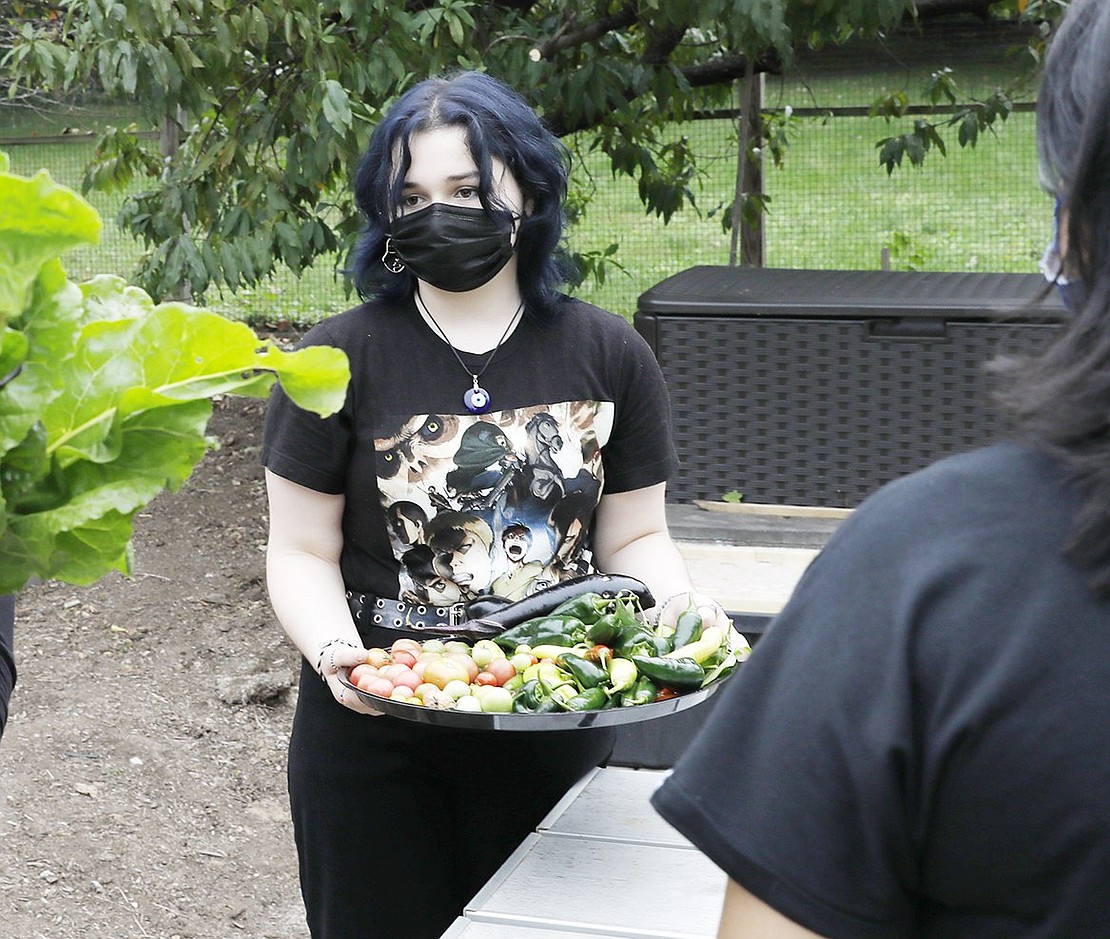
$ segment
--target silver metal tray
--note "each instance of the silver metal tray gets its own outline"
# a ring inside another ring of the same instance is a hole
[[[662,701],[648,704],[591,711],[541,714],[494,713],[442,710],[390,700],[361,690],[347,680],[346,675],[342,670],[338,676],[345,687],[355,692],[364,703],[388,715],[414,722],[467,729],[521,731],[552,731],[623,725],[643,722],[695,707],[717,692],[732,676],[727,676],[703,688]]]

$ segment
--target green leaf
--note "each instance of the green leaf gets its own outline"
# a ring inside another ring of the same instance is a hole
[[[0,326],[25,309],[29,291],[45,263],[70,248],[80,244],[98,242],[102,225],[95,210],[83,199],[68,189],[56,184],[47,171],[43,170],[29,180],[0,171],[0,260]]]
[[[325,92],[323,100],[323,111],[326,120],[337,133],[342,135],[352,126],[352,113],[349,99],[346,91],[340,83],[332,79],[328,79],[325,83]]]
[[[958,140],[961,146],[965,147],[969,145],[974,146],[977,141],[979,130],[979,123],[978,118],[975,112],[970,112],[959,122],[958,133]]]

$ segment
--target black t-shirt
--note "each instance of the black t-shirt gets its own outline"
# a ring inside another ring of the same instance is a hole
[[[2,735],[7,718],[10,695],[14,687],[16,673],[14,657],[14,641],[13,637],[15,596],[11,595],[0,596],[0,735]]]
[[[318,324],[306,336],[302,344],[330,344],[345,350],[351,360],[352,380],[344,408],[325,420],[294,406],[279,388],[275,389],[267,413],[263,463],[276,474],[317,491],[344,495],[342,574],[350,590],[443,605],[491,592],[513,599],[591,569],[589,532],[600,493],[629,491],[665,481],[676,465],[665,384],[649,347],[623,318],[573,300],[549,317],[528,312],[494,356],[459,353],[492,397],[489,413],[468,414],[461,398],[473,383],[449,346],[424,323],[411,300],[402,304],[368,303]]]
[[[911,937],[1102,937],[1110,934],[1110,605],[1093,598],[1083,573],[1061,556],[1078,500],[1053,459],[1008,443],[950,459],[886,487],[858,508],[804,574],[786,607],[721,696],[707,724],[653,800],[658,811],[733,878],[770,905],[820,935],[853,939]]]

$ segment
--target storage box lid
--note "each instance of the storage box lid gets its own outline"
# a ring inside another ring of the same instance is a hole
[[[1067,314],[1057,292],[1038,274],[878,271],[848,271],[741,267],[704,265],[687,269],[655,285],[639,297],[638,312],[658,315],[679,314],[711,316],[797,316],[846,317],[864,315],[974,319],[1009,316],[1015,319],[1059,321]]]

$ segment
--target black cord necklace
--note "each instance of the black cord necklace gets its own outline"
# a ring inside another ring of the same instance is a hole
[[[475,373],[468,367],[424,302],[417,288],[415,297],[422,311],[451,350],[459,364],[472,379],[472,387],[467,390],[463,396],[463,404],[471,414],[483,414],[489,411],[493,402],[488,392],[480,386],[479,380],[491,363],[494,357],[510,333],[522,312],[524,307],[523,299],[510,319],[502,335],[486,359],[481,369]]]

